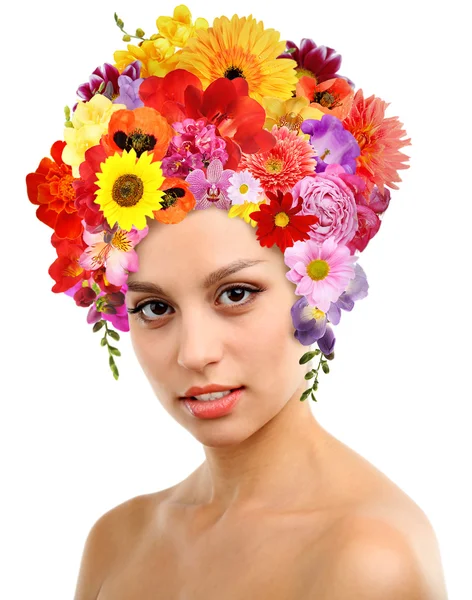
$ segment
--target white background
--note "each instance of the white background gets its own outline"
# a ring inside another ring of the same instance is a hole
[[[340,74],[348,76],[368,95],[373,93],[391,103],[387,115],[400,117],[412,139],[410,170],[400,172],[403,181],[393,195],[380,231],[358,260],[368,275],[371,291],[337,327],[337,350],[330,374],[322,378],[317,404],[310,401],[318,422],[396,482],[427,513],[438,537],[451,600],[472,598],[471,563],[470,421],[471,255],[469,245],[472,213],[470,207],[470,49],[466,45],[466,19],[457,2],[301,1],[296,3],[240,0],[235,4],[195,0],[188,5],[194,17],[213,17],[251,14],[296,43],[304,36],[336,49],[344,57]],[[201,446],[163,410],[140,370],[126,334],[122,335],[119,383],[113,379],[107,365],[107,354],[85,321],[87,309],[78,308],[70,297],[50,292],[53,282],[46,271],[56,256],[49,242],[51,230],[36,219],[34,206],[28,202],[24,178],[63,134],[63,106],[75,103],[75,91],[102,62],[113,62],[113,50],[126,48],[112,15],[116,10],[131,34],[139,26],[150,36],[159,15],[171,15],[175,4],[165,1],[145,3],[89,0],[71,3],[46,1],[10,3],[10,18],[2,17],[1,169],[2,329],[2,389],[0,429],[2,487],[0,516],[3,576],[0,585],[1,598],[62,600],[72,598],[85,537],[98,516],[130,497],[171,486],[192,471],[205,458]]]

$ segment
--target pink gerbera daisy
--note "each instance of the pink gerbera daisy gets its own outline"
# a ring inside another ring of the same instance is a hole
[[[313,306],[324,312],[328,311],[332,302],[336,302],[340,296],[346,289],[351,279],[355,278],[355,269],[354,264],[359,257],[350,254],[349,249],[343,245],[338,245],[331,236],[325,240],[321,246],[312,240],[302,241],[296,241],[293,246],[289,247],[285,250],[284,257],[285,264],[292,269],[286,273],[286,278],[297,285],[295,293],[306,297],[307,301]]]
[[[260,182],[265,191],[275,193],[279,190],[283,193],[289,192],[298,181],[306,176],[314,174],[316,166],[315,152],[309,142],[295,132],[290,130],[285,126],[279,128],[274,124],[271,133],[276,139],[276,145],[268,151],[254,154],[247,154],[243,152],[239,168],[249,170]]]
[[[383,194],[385,185],[393,189],[398,189],[394,182],[401,182],[397,170],[409,168],[404,162],[410,160],[408,156],[399,151],[402,147],[412,144],[410,139],[401,140],[407,133],[402,129],[403,125],[397,117],[385,118],[385,111],[389,104],[373,95],[364,100],[363,92],[360,88],[355,95],[350,113],[343,121],[343,125],[356,139],[360,147],[361,153],[356,160],[357,166],[356,175],[361,176],[366,182],[365,197],[368,201],[375,184]]]

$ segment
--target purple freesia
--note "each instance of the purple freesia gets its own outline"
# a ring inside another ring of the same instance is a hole
[[[335,78],[341,78],[346,80],[353,89],[355,87],[353,82],[345,76],[338,75],[337,72],[341,65],[342,57],[334,49],[324,46],[317,46],[313,39],[303,38],[299,47],[292,41],[288,40],[286,43],[286,48],[293,51],[281,54],[276,58],[290,58],[296,61],[298,66],[295,70],[300,72],[304,75],[312,75],[316,80],[319,83]]]
[[[342,121],[333,115],[325,114],[320,120],[314,119],[308,119],[303,122],[301,126],[302,132],[310,135],[310,143],[317,152],[316,160],[317,164],[316,172],[323,172],[328,164],[339,164],[349,173],[354,174],[356,169],[356,159],[360,154],[360,148],[354,136],[347,130],[343,126]]]
[[[132,110],[145,105],[139,96],[139,88],[143,80],[142,78],[134,79],[126,75],[120,75],[118,79],[119,92],[119,96],[112,101],[117,104],[125,104],[128,110]]]
[[[138,79],[140,75],[141,65],[140,61],[136,60],[128,65],[121,74],[115,66],[105,62],[101,67],[97,67],[89,77],[89,81],[84,83],[79,86],[76,92],[77,96],[82,100],[88,102],[97,92],[112,100],[120,93],[118,80],[120,75],[129,77],[132,81]],[[73,112],[77,105],[76,103],[73,108]]]
[[[103,293],[98,296],[93,304],[90,308],[87,317],[87,323],[92,324],[102,319],[110,321],[116,329],[125,332],[129,332],[129,324],[128,315],[125,303],[125,292],[128,286],[124,285],[122,288],[123,291],[112,293]]]
[[[345,291],[341,295],[336,302],[332,303],[327,313],[328,319],[333,325],[337,325],[339,323],[341,316],[341,309],[350,312],[353,308],[356,301],[365,298],[368,294],[369,284],[368,284],[366,275],[362,267],[358,263],[355,266],[355,278],[350,281]]]

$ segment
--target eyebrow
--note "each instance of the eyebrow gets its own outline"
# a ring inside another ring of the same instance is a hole
[[[207,289],[222,279],[241,270],[258,264],[262,262],[268,262],[265,260],[259,259],[255,260],[243,259],[239,259],[210,273],[204,280],[202,288]],[[130,281],[128,284],[128,291],[135,292],[140,292],[166,295],[166,293],[159,285],[150,282]]]

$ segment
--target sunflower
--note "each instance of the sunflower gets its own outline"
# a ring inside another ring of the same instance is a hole
[[[272,29],[265,29],[262,21],[257,22],[252,16],[241,18],[234,14],[231,21],[225,16],[214,19],[213,26],[207,29],[197,29],[193,37],[189,38],[186,47],[181,50],[178,67],[194,73],[202,82],[205,90],[212,81],[221,77],[232,79],[239,77],[246,79],[249,89],[249,96],[260,102],[264,95],[284,99],[290,99],[298,81],[295,69],[298,63],[288,58],[276,59],[285,50],[285,41],[279,41],[280,33]]]
[[[135,151],[133,147],[128,153],[125,149],[120,156],[119,152],[109,157],[101,165],[101,172],[97,173],[97,179],[95,183],[98,188],[95,202],[99,205],[109,225],[113,227],[117,224],[123,230],[130,231],[133,225],[138,230],[146,228],[146,216],[153,217],[153,211],[160,209],[164,192],[159,189],[164,181],[160,161],[152,162],[153,154],[145,151],[138,159]]]

